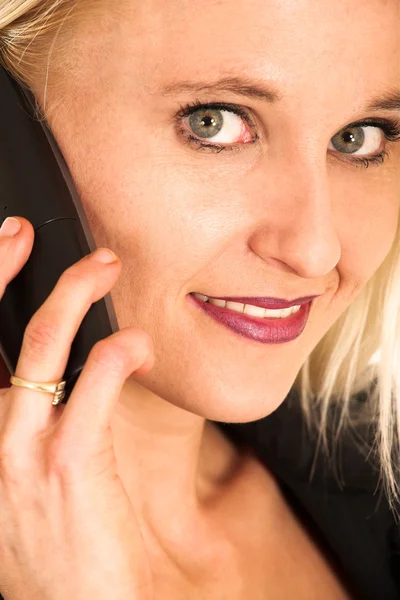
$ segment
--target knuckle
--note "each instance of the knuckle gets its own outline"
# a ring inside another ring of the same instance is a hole
[[[8,471],[14,460],[14,452],[9,444],[2,442],[0,446],[0,472],[3,473]]]
[[[145,330],[141,329],[134,328],[134,336],[137,343],[137,349],[139,350],[154,351],[154,347],[153,340],[149,334]]]
[[[9,482],[10,483],[16,483],[20,480],[22,472],[27,471],[29,468],[26,463],[21,454],[20,448],[18,449],[17,445],[11,441],[7,441],[3,440],[0,445],[0,478]]]
[[[90,353],[90,360],[95,367],[105,369],[109,372],[120,373],[125,370],[127,362],[126,349],[114,340],[109,338],[107,338],[96,342]]]
[[[24,348],[22,349],[30,355],[36,356],[40,355],[48,348],[53,349],[56,344],[57,338],[57,324],[47,319],[41,314],[37,312],[31,319],[26,328],[23,342]]]
[[[74,463],[71,450],[66,441],[56,437],[52,442],[51,446],[48,450],[48,469],[54,474],[61,476],[72,472]]]
[[[85,289],[89,287],[91,283],[90,277],[88,279],[88,274],[80,269],[80,265],[78,264],[74,264],[65,270],[60,277],[59,282],[63,285],[76,287]]]
[[[86,462],[85,458],[86,452],[82,445],[73,440],[66,437],[64,433],[61,432],[53,438],[47,450],[47,468],[49,473],[59,479],[74,481],[84,470]]]
[[[88,305],[87,308],[89,308],[93,300],[92,299],[94,291],[96,287],[96,280],[92,275],[94,273],[82,270],[79,264],[74,264],[62,274],[58,284],[62,290],[62,295],[65,301],[71,300],[75,305],[78,298],[82,305]]]
[[[122,337],[126,332],[127,336],[124,338],[127,345],[127,356],[130,360],[130,367],[144,361],[148,356],[154,353],[154,346],[152,338],[145,330],[134,327],[128,327],[124,332],[120,332]]]

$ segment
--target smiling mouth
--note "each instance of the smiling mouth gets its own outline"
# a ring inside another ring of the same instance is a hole
[[[201,312],[206,315],[225,329],[229,330],[242,338],[246,338],[261,344],[280,344],[293,341],[301,335],[307,323],[312,304],[312,300],[297,307],[293,306],[288,309],[280,309],[271,311],[262,307],[250,306],[235,302],[231,303],[222,299],[210,298],[204,295],[196,293],[192,293],[187,296]],[[252,312],[261,311],[257,314],[248,314]]]
[[[271,309],[256,305],[230,301],[228,301],[221,299],[209,297],[205,295],[197,293],[191,293],[192,296],[203,302],[244,315],[255,318],[268,319],[281,319],[286,318],[298,312],[301,308],[301,304],[286,308]]]

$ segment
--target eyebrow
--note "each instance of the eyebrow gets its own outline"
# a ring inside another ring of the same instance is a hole
[[[245,77],[224,77],[213,82],[191,81],[186,80],[172,83],[164,87],[162,91],[163,95],[169,96],[179,93],[229,92],[248,97],[252,99],[260,99],[265,102],[272,103],[278,102],[283,98],[283,94],[276,89],[272,84],[269,84],[262,80],[252,79]],[[400,89],[391,88],[385,93],[376,97],[369,101],[365,108],[365,111],[393,110],[400,110]]]
[[[183,81],[175,82],[164,87],[163,92],[164,95],[173,95],[177,93],[212,92],[231,92],[251,98],[260,99],[264,101],[272,103],[281,100],[282,96],[276,88],[260,80],[233,76],[235,77],[225,77],[212,82],[190,81]]]
[[[366,111],[392,110],[400,110],[400,91],[393,88],[386,93],[382,96],[376,98],[366,105]]]

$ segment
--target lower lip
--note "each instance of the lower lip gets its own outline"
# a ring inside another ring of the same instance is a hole
[[[278,319],[268,318],[260,318],[235,312],[229,309],[217,306],[208,302],[204,302],[189,294],[188,298],[211,317],[229,329],[242,336],[264,344],[275,344],[289,342],[300,336],[306,325],[311,307],[312,301],[305,304],[295,313],[287,317]]]

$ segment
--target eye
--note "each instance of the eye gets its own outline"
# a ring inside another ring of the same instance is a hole
[[[381,144],[385,137],[382,131],[379,127],[369,126],[362,126],[358,125],[344,128],[331,138],[329,149],[333,149],[339,152],[359,156],[367,156],[371,154],[376,154],[381,148]]]
[[[189,143],[202,148],[218,151],[229,149],[238,149],[238,145],[254,142],[257,138],[253,131],[253,122],[247,110],[239,105],[227,103],[201,103],[197,101],[182,108],[176,116],[179,126],[179,133],[183,135]]]

